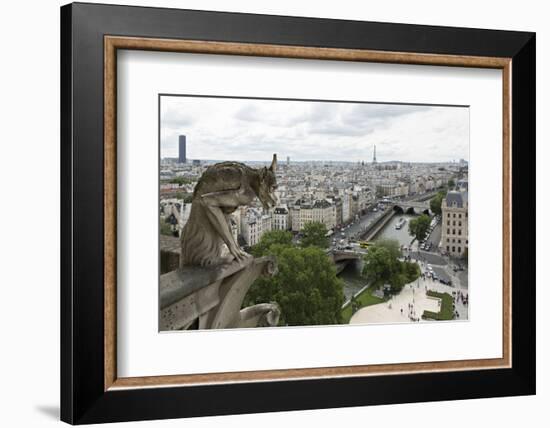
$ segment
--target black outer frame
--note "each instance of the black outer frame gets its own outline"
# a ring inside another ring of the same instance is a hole
[[[535,33],[259,15],[76,3],[61,7],[61,420],[76,424],[339,407],[535,394],[535,59]],[[512,206],[522,207],[512,212],[512,368],[351,378],[319,379],[215,385],[104,391],[103,195],[103,35],[110,35],[362,49],[422,53],[505,57],[512,58]]]

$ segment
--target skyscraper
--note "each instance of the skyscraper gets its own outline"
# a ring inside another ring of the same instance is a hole
[[[376,145],[374,145],[373,158],[373,164],[376,164],[377,163],[376,156]]]
[[[186,163],[186,136],[184,135],[180,135],[179,138],[179,153],[178,162],[181,163]]]
[[[290,158],[288,155],[286,161],[287,166],[290,166]]]

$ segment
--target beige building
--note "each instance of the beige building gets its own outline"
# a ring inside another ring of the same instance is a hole
[[[289,211],[287,206],[283,204],[284,205],[280,205],[273,209],[272,216],[272,230],[287,230],[291,229],[290,218]]]
[[[302,230],[307,223],[312,222],[319,222],[325,224],[328,230],[334,228],[337,223],[337,215],[336,204],[325,199],[318,200],[301,198],[302,199],[297,200],[294,206],[291,210],[291,229],[296,232]]]
[[[389,182],[387,183],[381,183],[376,186],[377,193],[383,196],[396,197],[403,197],[408,196],[409,192],[409,184],[402,182],[395,183],[393,182]]]
[[[299,232],[300,230],[300,218],[301,210],[300,205],[296,205],[291,208],[289,213],[290,217],[290,227],[291,231],[295,232]]]
[[[253,208],[246,208],[245,214],[241,216],[241,233],[243,238],[248,246],[252,246],[257,244],[260,240],[264,232],[267,231],[263,228],[267,225],[267,221],[265,217],[259,209]]]
[[[463,189],[459,191],[457,190],[449,191],[442,202],[442,221],[441,226],[442,228],[441,241],[440,245],[443,251],[454,257],[462,257],[468,247],[468,191]]]
[[[335,227],[336,223],[336,209],[335,205],[326,200],[317,200],[313,203],[312,208],[312,220],[309,220],[315,222],[324,223],[327,229],[331,229]],[[302,224],[302,229],[305,224],[304,221]]]

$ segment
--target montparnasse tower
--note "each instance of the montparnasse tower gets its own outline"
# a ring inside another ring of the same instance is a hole
[[[376,145],[374,145],[373,158],[373,159],[372,163],[375,164],[377,163],[376,156]]]

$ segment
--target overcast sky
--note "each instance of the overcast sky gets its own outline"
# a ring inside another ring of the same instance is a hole
[[[178,157],[178,138],[179,134],[187,136],[187,159],[205,159],[251,161],[255,160],[264,161],[270,160],[273,153],[277,153],[281,161],[290,155],[291,161],[322,160],[347,161],[371,161],[375,143],[378,162],[395,160],[417,162],[445,162],[462,158],[468,160],[469,130],[469,112],[467,107],[451,107],[381,104],[216,98],[161,96],[161,157]]]

